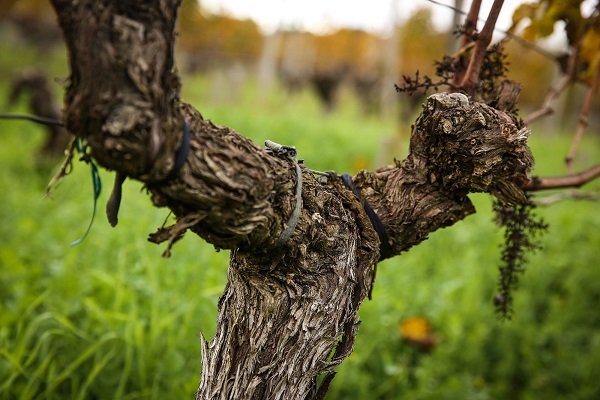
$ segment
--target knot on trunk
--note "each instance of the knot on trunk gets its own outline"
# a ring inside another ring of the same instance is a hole
[[[484,104],[470,101],[465,95],[458,93],[441,93],[430,96],[424,106],[424,111],[418,119],[411,138],[410,151],[407,161],[419,174],[417,179],[423,183],[427,182],[439,185],[445,191],[464,193],[471,192],[487,192],[495,196],[503,204],[523,203],[527,201],[523,188],[530,179],[530,172],[534,164],[533,156],[526,142],[530,131],[522,126],[510,115]]]

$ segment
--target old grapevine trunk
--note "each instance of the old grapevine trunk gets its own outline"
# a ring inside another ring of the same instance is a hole
[[[217,333],[210,343],[203,343],[203,370],[197,398],[303,399],[323,396],[333,375],[332,368],[351,353],[358,325],[357,311],[373,285],[373,265],[379,258],[380,242],[360,200],[334,176],[326,182],[318,181],[302,166],[303,183],[301,216],[290,239],[282,245],[276,244],[294,210],[297,179],[293,161],[257,145],[232,130],[206,121],[193,107],[179,100],[179,81],[173,69],[174,26],[179,2],[170,0],[136,1],[110,0],[53,0],[69,51],[71,74],[66,96],[64,118],[70,132],[86,140],[98,164],[145,183],[156,206],[169,206],[178,218],[176,226],[158,233],[154,239],[174,239],[188,228],[217,247],[231,250],[227,287],[220,300]],[[388,236],[391,257],[426,239],[429,232],[452,224],[475,212],[466,194],[477,190],[491,193],[506,204],[525,201],[521,187],[527,182],[532,160],[526,141],[526,131],[518,129],[512,117],[485,105],[471,102],[462,94],[438,94],[429,98],[414,128],[408,159],[372,172],[361,171],[352,180],[382,221]],[[191,129],[190,148],[183,167],[172,172],[183,141],[186,124]],[[316,377],[323,373],[328,374],[318,389]]]

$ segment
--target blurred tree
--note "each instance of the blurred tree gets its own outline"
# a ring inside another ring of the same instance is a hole
[[[520,44],[509,40],[506,44],[507,64],[508,66],[507,77],[520,83],[524,86],[519,100],[519,104],[523,111],[532,110],[539,106],[540,99],[544,97],[548,87],[548,83],[552,81],[556,70],[555,66],[549,61],[547,57],[531,49],[525,48]]]
[[[6,0],[0,3],[0,20],[4,18],[10,11],[14,5],[17,1],[18,0]]]
[[[26,16],[31,19],[38,21],[46,20],[54,20],[54,14],[50,3],[43,0],[5,0],[0,5],[0,18],[7,16],[9,13],[22,16]]]
[[[433,24],[431,8],[419,8],[399,29],[399,43],[400,61],[394,82],[400,82],[402,76],[412,75],[416,70],[423,75],[432,76],[435,72],[435,66],[432,60],[440,59],[446,49],[447,44],[446,33],[437,31]],[[424,100],[424,95],[416,93],[408,97],[403,97],[399,99],[401,103],[400,114],[401,112],[401,121],[405,122],[413,118],[416,112]]]
[[[513,29],[523,21],[529,21],[524,29],[523,36],[526,40],[532,41],[550,36],[555,30],[556,25],[559,21],[564,23],[566,36],[570,49],[575,55],[576,60],[574,69],[575,79],[590,85],[596,74],[597,67],[600,62],[600,17],[597,12],[593,12],[587,17],[581,14],[583,0],[569,0],[565,1],[549,0],[543,0],[536,3],[526,3],[517,8],[513,16]],[[568,59],[564,56],[556,58],[564,72],[568,74]],[[598,9],[598,1],[595,8]]]
[[[513,32],[522,21],[528,21],[522,36],[529,41],[547,37],[553,33],[558,23],[563,23],[567,41],[569,46],[567,53],[561,55],[556,58],[563,74],[562,78],[551,87],[540,109],[528,116],[524,121],[530,123],[537,119],[553,112],[553,103],[557,96],[567,88],[577,82],[582,82],[589,88],[579,116],[579,124],[573,138],[570,150],[566,158],[568,172],[573,173],[573,163],[579,142],[588,123],[588,117],[599,86],[600,76],[600,1],[596,1],[594,7],[588,15],[583,14],[584,6],[584,0],[541,0],[537,2],[521,5],[515,12],[513,16]]]
[[[310,78],[314,73],[317,54],[315,42],[316,42],[315,35],[308,32],[292,31],[281,32],[282,38],[280,45],[279,65],[280,74],[284,84],[288,91],[292,92],[296,91],[309,82]]]
[[[26,70],[12,78],[8,102],[9,105],[14,105],[22,95],[28,95],[28,106],[32,113],[38,116],[58,120],[62,119],[60,105],[57,101],[52,87],[48,78],[44,72],[39,70]],[[48,160],[52,162],[63,156],[68,147],[71,137],[64,127],[54,125],[46,126],[47,136],[45,141],[39,152],[41,157],[36,160],[42,164]]]
[[[379,76],[383,56],[380,38],[365,31],[353,29],[340,29],[328,34],[318,35],[307,32],[292,31],[283,33],[280,55],[280,69],[283,80],[287,87],[293,90],[305,84],[311,84],[322,102],[326,111],[331,111],[335,104],[336,93],[341,84],[346,80],[358,82],[357,86],[363,90],[358,96],[368,97],[373,91],[368,85],[373,82],[372,78]]]
[[[434,75],[435,69],[432,60],[440,59],[446,51],[446,37],[447,33],[437,31],[433,25],[432,16],[432,10],[429,8],[421,8],[416,11],[403,25],[400,29],[400,37],[401,61],[399,75],[408,75],[418,70],[423,74]]]
[[[49,2],[44,0],[5,0],[0,3],[0,22],[7,22],[17,29],[21,36],[30,43],[43,50],[48,48],[60,42],[61,35],[59,30],[56,25],[55,15]]]
[[[178,23],[179,38],[176,44],[188,54],[190,70],[201,69],[211,65],[229,63],[236,60],[244,62],[255,62],[259,59],[264,39],[256,23],[250,20],[240,20],[224,15],[214,15],[203,13],[199,3],[194,0],[184,0],[182,4],[182,10]]]

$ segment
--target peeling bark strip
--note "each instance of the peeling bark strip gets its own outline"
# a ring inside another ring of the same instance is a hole
[[[99,165],[146,183],[155,205],[172,209],[179,221],[172,229],[162,228],[152,239],[176,241],[188,228],[218,248],[232,249],[228,274],[229,282],[219,302],[217,333],[209,344],[203,341],[202,376],[196,399],[303,399],[323,395],[333,375],[332,369],[351,354],[359,324],[357,314],[373,283],[373,265],[379,258],[380,241],[361,203],[339,178],[321,183],[302,165],[302,205],[299,220],[288,242],[278,247],[277,242],[295,209],[297,180],[295,162],[255,144],[232,130],[206,121],[193,107],[179,101],[179,81],[173,70],[174,25],[179,1],[53,0],[69,51],[71,76],[65,99],[65,123],[71,133],[86,138]],[[468,192],[489,192],[506,204],[526,201],[521,187],[528,181],[533,159],[526,145],[527,131],[520,129],[511,116],[482,104],[472,103],[462,94],[441,94],[430,96],[413,130],[409,156],[405,161],[370,172],[362,171],[351,180],[382,222],[389,238],[390,258],[425,240],[430,232],[453,224],[475,211],[467,196]],[[190,149],[185,163],[173,179],[165,179],[174,166],[176,152],[181,146],[183,120],[190,125]],[[328,373],[321,388],[316,388],[317,374]]]

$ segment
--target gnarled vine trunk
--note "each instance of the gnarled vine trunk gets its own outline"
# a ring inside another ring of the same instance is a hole
[[[373,284],[373,266],[380,257],[380,239],[365,211],[364,204],[334,175],[325,182],[317,179],[302,165],[302,208],[292,235],[284,244],[277,243],[295,210],[297,178],[293,161],[257,145],[232,130],[204,120],[198,111],[179,100],[179,81],[173,69],[174,26],[179,2],[175,0],[126,1],[120,0],[53,0],[69,51],[71,75],[65,98],[64,122],[71,133],[86,140],[96,161],[102,166],[145,183],[156,206],[169,206],[178,218],[174,227],[158,233],[157,237],[174,239],[188,228],[217,247],[231,250],[227,287],[220,300],[217,333],[210,343],[203,343],[203,368],[197,398],[303,399],[323,396],[333,375],[332,369],[351,353],[359,324],[357,313]],[[440,94],[429,97],[413,131],[408,159],[372,172],[362,171],[352,181],[377,214],[389,238],[390,257],[426,239],[430,232],[457,222],[475,211],[467,197],[468,192],[489,192],[505,203],[526,201],[521,187],[526,183],[533,160],[526,144],[527,134],[510,115],[469,100],[462,94]],[[186,146],[186,126],[190,132],[190,149],[182,168],[174,168],[181,148]],[[328,374],[317,389],[317,375]]]

